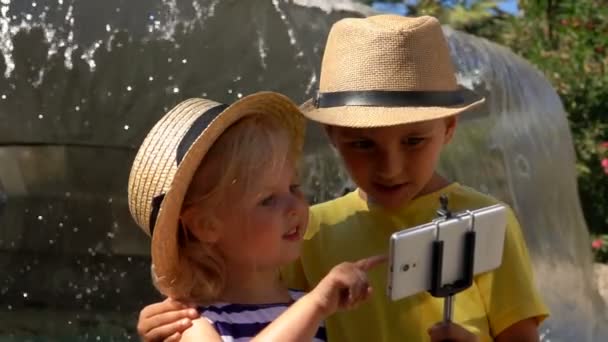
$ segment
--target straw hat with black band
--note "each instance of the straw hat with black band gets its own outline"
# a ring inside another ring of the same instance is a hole
[[[178,258],[178,238],[179,218],[183,201],[193,176],[209,149],[223,132],[230,126],[246,116],[255,114],[275,116],[288,129],[299,153],[303,144],[305,120],[296,104],[281,94],[270,92],[259,92],[245,97],[228,106],[210,100],[197,98],[185,100],[176,106],[156,123],[144,140],[135,158],[130,174],[128,186],[128,199],[130,212],[138,225],[148,235],[152,237],[151,251],[155,274],[159,277],[173,276]]]
[[[430,16],[414,17],[405,17],[394,15],[379,15],[366,18],[347,18],[336,22],[330,30],[321,66],[319,89],[315,98],[306,102],[302,107],[304,115],[310,119],[328,125],[364,128],[390,126],[430,120],[455,115],[478,106],[484,102],[483,98],[457,84],[448,46],[438,20]]]

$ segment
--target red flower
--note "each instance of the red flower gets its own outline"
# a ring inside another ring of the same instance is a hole
[[[601,160],[601,164],[604,169],[607,169],[608,167],[608,158],[605,158]]]
[[[603,245],[603,243],[602,239],[598,238],[598,239],[593,240],[592,244],[592,248],[598,250],[596,249],[600,249]]]

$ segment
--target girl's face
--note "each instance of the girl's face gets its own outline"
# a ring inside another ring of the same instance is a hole
[[[260,270],[281,267],[297,259],[300,255],[301,241],[308,222],[308,204],[300,190],[295,168],[292,162],[286,161],[282,167],[276,168],[269,168],[277,172],[267,172],[259,178],[249,191],[229,191],[226,195],[226,205],[222,207],[216,212],[217,218],[221,225],[221,229],[216,245],[226,260],[226,266],[232,266],[243,267]]]

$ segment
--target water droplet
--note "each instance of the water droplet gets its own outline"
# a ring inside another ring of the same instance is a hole
[[[24,298],[28,298],[28,293],[24,292],[23,295]]]
[[[49,244],[52,245],[54,244],[54,240],[50,239],[52,240],[49,240]]]
[[[108,24],[106,24],[106,31],[109,32],[111,31],[111,26]]]
[[[174,87],[173,89],[173,93],[179,93],[179,91],[180,91],[178,87]]]
[[[73,232],[78,232],[79,230],[79,228],[78,227],[74,227],[73,230]]]
[[[149,15],[148,19],[149,17],[149,20],[154,20],[154,15]]]
[[[126,87],[127,91],[131,91],[132,89],[132,87],[130,86],[128,86]]]
[[[182,63],[185,64],[187,63],[187,59],[182,59]]]
[[[43,216],[40,215],[36,218],[40,221],[42,221],[44,219]]]
[[[63,5],[63,0],[58,0],[59,5]]]
[[[72,321],[69,321],[67,322],[69,326],[70,325],[72,324]]]
[[[232,94],[233,92],[233,90],[232,89],[228,89],[227,93],[228,91],[228,94]]]
[[[168,80],[171,81],[173,80],[173,76],[171,74],[169,77],[168,75]]]
[[[172,58],[168,58],[168,62],[171,63],[172,62]]]
[[[78,106],[75,106],[75,110],[78,111],[80,111],[80,106],[76,105]]]
[[[70,197],[71,196],[71,192],[66,192],[65,195],[65,197]]]
[[[7,309],[8,307],[8,310],[12,310],[12,305],[8,305]]]
[[[242,98],[243,94],[242,96],[242,93],[238,93],[237,96],[239,99]]]
[[[129,129],[129,125],[124,125],[123,129],[124,127],[124,130],[128,130]],[[111,204],[111,201],[110,202]]]
[[[107,96],[110,97],[112,96],[112,92],[107,92]]]
[[[28,13],[25,17],[27,21],[30,21],[32,19],[32,15]]]
[[[44,117],[44,115],[43,114],[39,114],[38,117],[39,119],[43,119]]]
[[[108,238],[113,239],[115,236],[115,234],[111,232],[108,232],[107,234]]]
[[[82,294],[80,293],[76,295],[75,298],[78,299],[82,299]]]
[[[58,225],[61,229],[64,225],[61,221]]]
[[[35,3],[34,1],[32,4],[32,7],[36,7],[37,5],[36,1]]]
[[[155,80],[154,79],[154,77],[153,76],[149,76],[148,80],[151,81]]]
[[[4,94],[2,94],[1,98],[4,100],[8,97]]]

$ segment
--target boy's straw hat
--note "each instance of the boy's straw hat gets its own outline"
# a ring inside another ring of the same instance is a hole
[[[225,130],[240,119],[252,114],[275,115],[288,129],[298,150],[303,145],[305,120],[296,104],[281,94],[270,92],[261,92],[242,98],[229,106],[205,99],[194,98],[181,102],[157,122],[145,138],[135,158],[131,171],[128,184],[128,198],[130,211],[136,222],[152,240],[151,254],[156,276],[170,275],[178,259],[178,238],[179,218],[183,201],[195,171],[212,145]]]
[[[437,18],[426,16],[413,18],[394,15],[379,15],[362,19],[358,18],[343,19],[334,24],[330,31],[322,62],[318,94],[315,98],[305,103],[302,107],[305,116],[315,121],[330,125],[352,127],[382,127],[430,120],[454,115],[480,105],[485,100],[457,84],[448,46]]]

